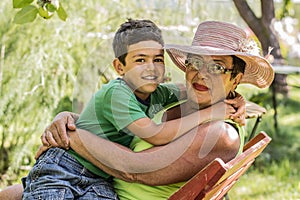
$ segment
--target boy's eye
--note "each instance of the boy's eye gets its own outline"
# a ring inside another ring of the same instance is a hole
[[[158,58],[153,61],[155,62],[164,62],[164,60],[160,58]]]
[[[145,59],[141,58],[140,59],[136,59],[136,62],[145,62]]]

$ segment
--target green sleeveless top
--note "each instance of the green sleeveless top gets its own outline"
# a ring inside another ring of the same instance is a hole
[[[161,200],[165,200],[169,197],[181,187],[186,182],[183,182],[172,184],[160,186],[150,186],[142,184],[136,183],[131,183],[115,178],[114,179],[114,187],[120,199],[121,200]],[[137,152],[153,147],[153,145],[137,137],[135,137],[131,143],[130,148]],[[182,101],[171,104],[161,111],[156,114],[153,119],[157,124],[161,123],[164,113],[169,109],[185,102],[186,100]],[[228,123],[232,124],[236,128],[239,133],[240,137],[240,148],[238,154],[242,152],[244,142],[244,138],[245,134],[244,129],[234,122],[230,120],[224,120]]]

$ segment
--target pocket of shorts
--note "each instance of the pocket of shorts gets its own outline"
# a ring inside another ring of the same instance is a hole
[[[48,199],[63,200],[74,199],[74,196],[69,188],[52,188],[46,187],[48,188],[40,188],[37,190],[27,193],[23,193],[23,199],[27,200],[32,199]]]
[[[95,192],[99,197],[103,197],[107,198],[107,199],[118,200],[118,199],[117,195],[114,190],[113,187],[110,186],[105,184],[99,184],[92,186],[92,187]]]

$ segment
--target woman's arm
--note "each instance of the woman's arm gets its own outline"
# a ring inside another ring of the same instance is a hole
[[[95,165],[113,176],[128,182],[137,182],[149,185],[163,185],[188,180],[210,162],[217,157],[222,158],[225,162],[233,158],[237,153],[239,145],[239,140],[237,132],[232,126],[220,121],[218,121],[204,124],[194,129],[187,134],[166,145],[152,148],[141,152],[135,152],[125,147],[96,136],[86,131],[78,129],[77,131],[70,133],[70,144],[72,148],[81,155],[90,161]]]

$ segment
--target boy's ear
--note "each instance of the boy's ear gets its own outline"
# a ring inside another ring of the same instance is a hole
[[[123,65],[118,58],[115,58],[113,61],[113,65],[115,69],[115,70],[119,75],[123,76],[124,74],[123,66],[124,67]]]

